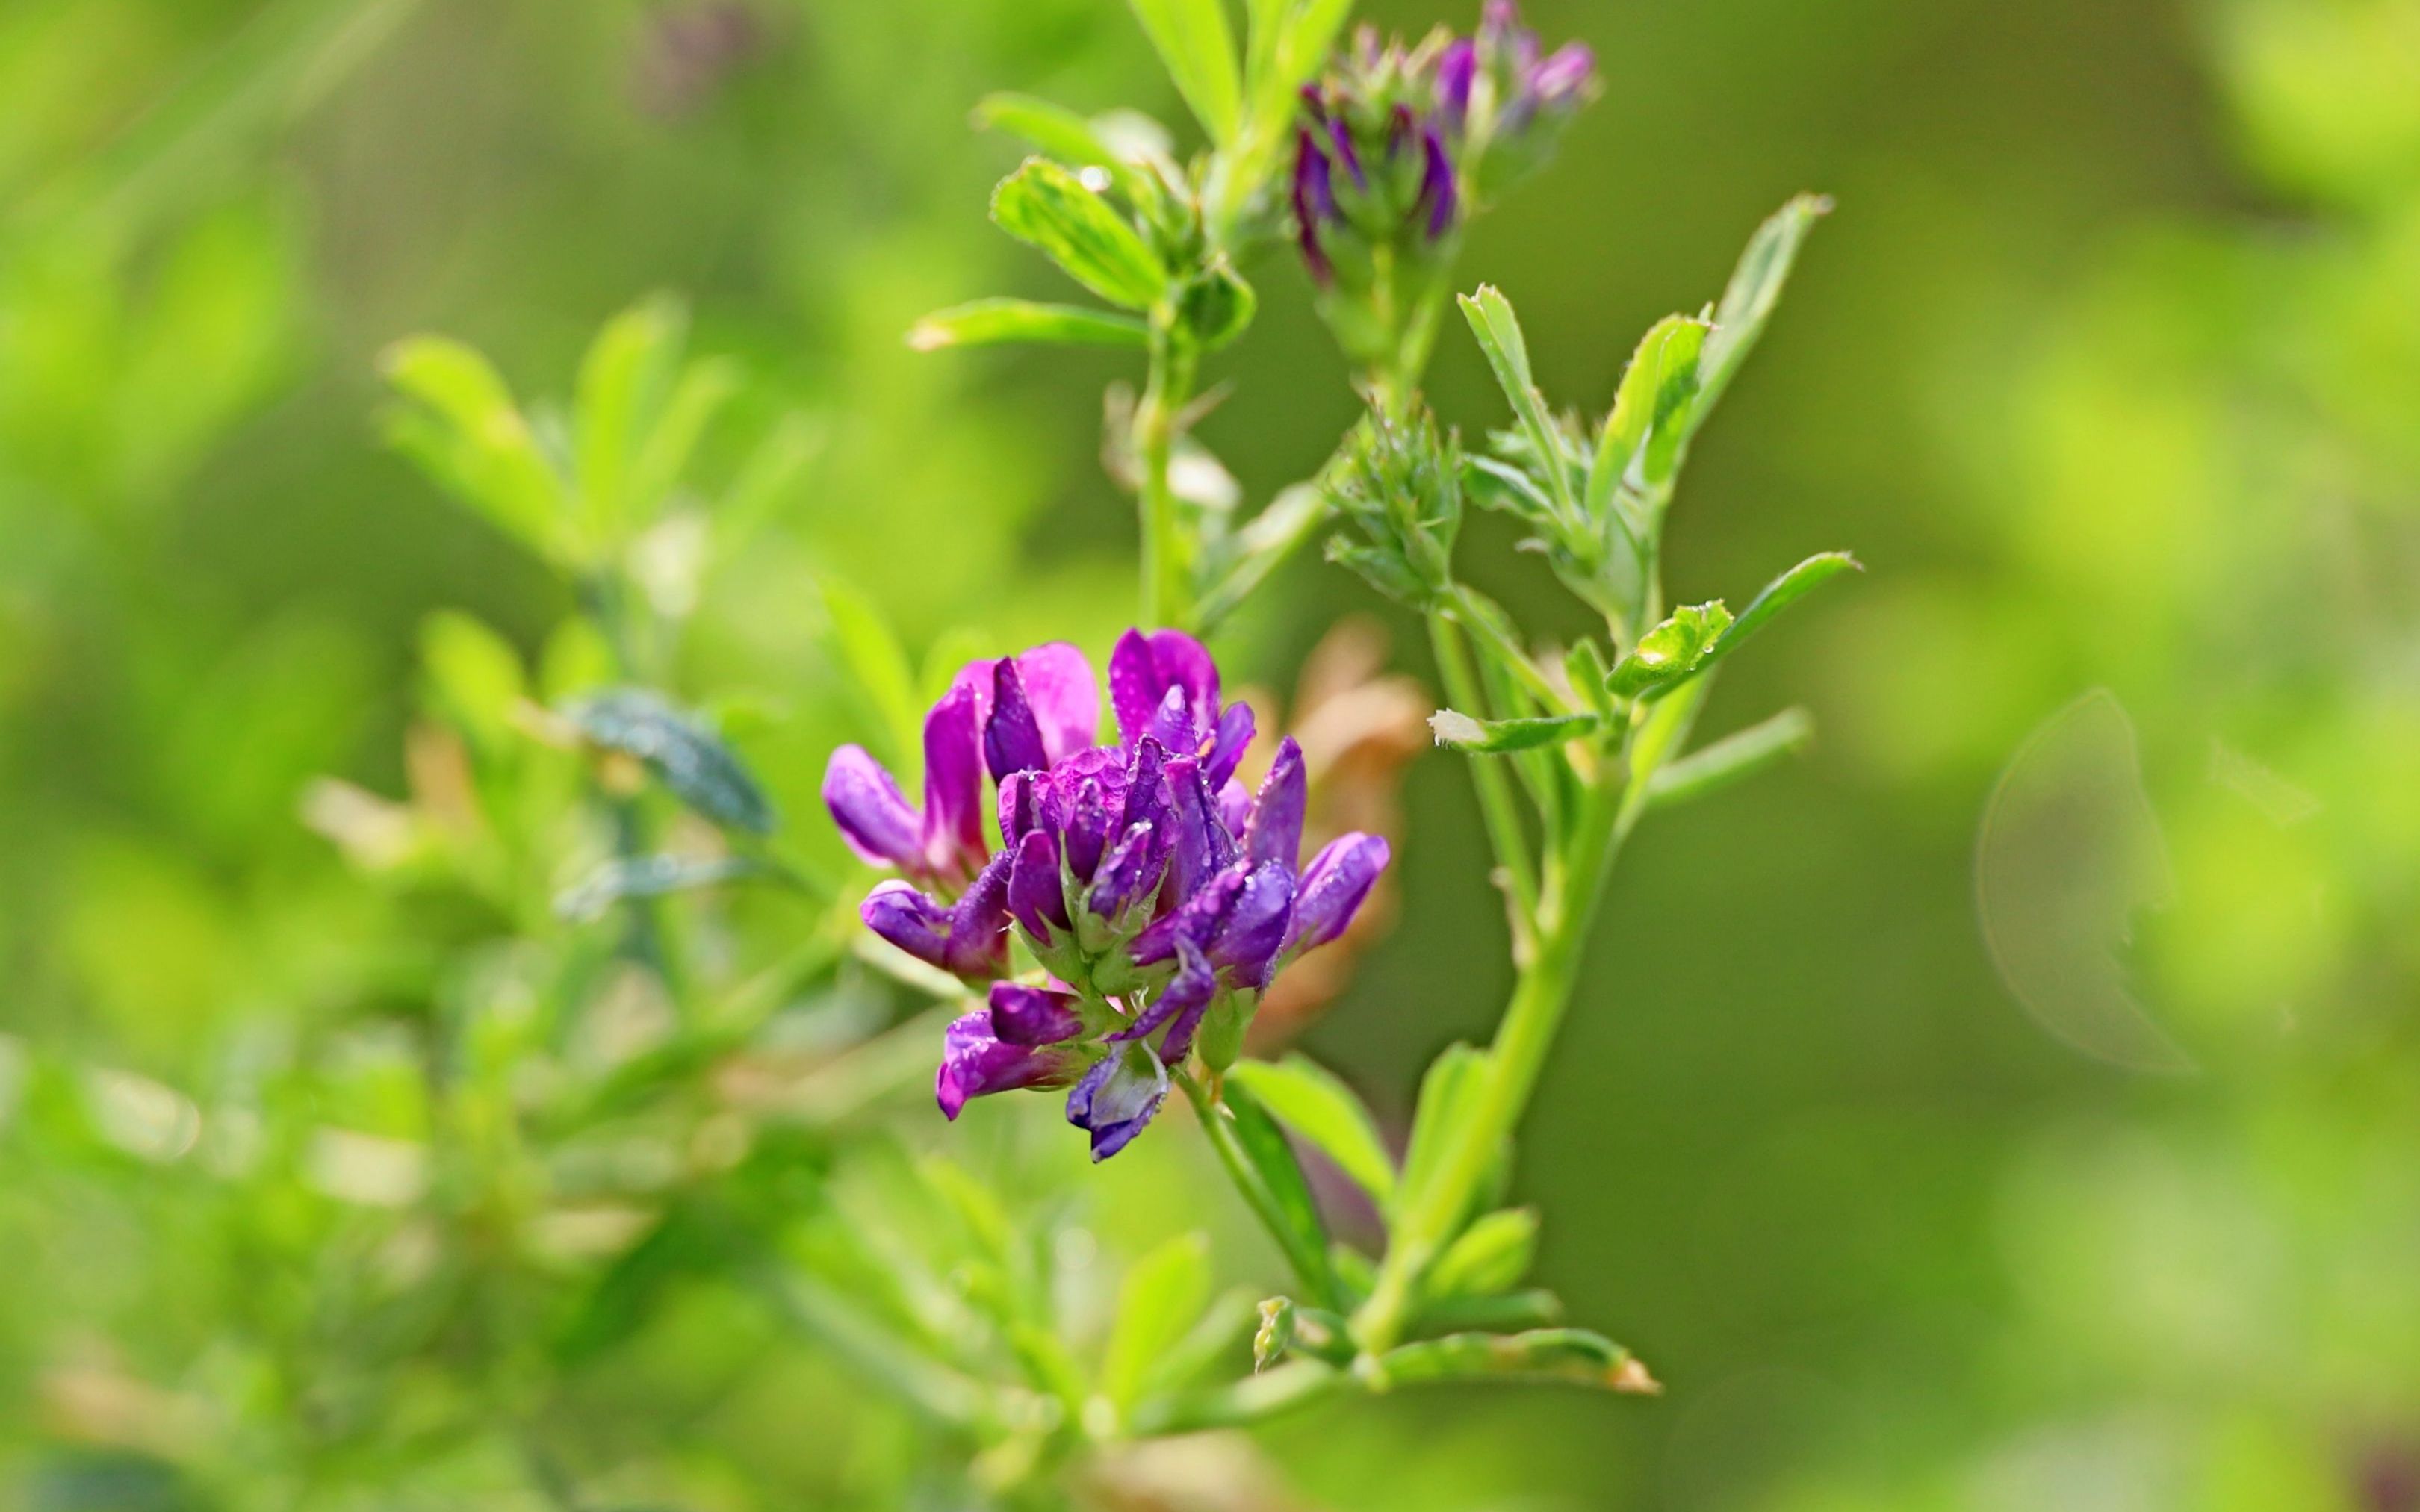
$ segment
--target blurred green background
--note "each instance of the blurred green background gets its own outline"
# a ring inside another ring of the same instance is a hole
[[[1289,1489],[1242,1505],[2408,1511],[2420,1505],[2420,15],[2415,0],[1534,1],[1538,30],[1593,42],[1608,86],[1553,168],[1473,231],[1462,270],[1518,301],[1547,392],[1599,404],[1649,321],[1709,299],[1757,218],[1801,188],[1838,199],[1682,494],[1671,553],[1683,596],[1739,594],[1812,548],[1852,547],[1870,571],[1725,682],[1715,728],[1804,697],[1822,734],[1802,764],[1647,830],[1623,861],[1586,993],[1533,1115],[1517,1191],[1547,1214],[1541,1279],[1655,1365],[1660,1400],[1470,1392],[1337,1405],[1264,1436]],[[287,1268],[333,1263],[317,1220],[238,1225],[172,1177],[177,1137],[124,1130],[122,1169],[70,1178],[32,1129],[54,1057],[186,1088],[410,998],[449,926],[357,877],[297,813],[315,775],[398,791],[427,617],[464,609],[535,655],[568,608],[551,579],[380,444],[380,349],[428,329],[479,345],[523,393],[560,393],[596,326],[652,290],[690,300],[696,347],[745,364],[744,423],[803,413],[818,445],[755,548],[715,578],[681,680],[770,710],[744,742],[810,850],[822,755],[853,728],[799,584],[823,573],[885,608],[919,651],[947,634],[1103,644],[1132,610],[1130,517],[1096,464],[1105,356],[909,353],[900,334],[923,311],[994,289],[1049,294],[1048,271],[985,223],[985,193],[1017,154],[966,123],[988,89],[1175,113],[1136,25],[1115,0],[13,0],[0,14],[0,1058],[10,1144],[0,1204],[0,1475],[22,1506],[522,1504],[490,1473],[393,1439],[343,1469],[248,1470],[207,1497],[170,1473],[251,1379],[225,1365]],[[739,1507],[880,1503],[879,1434],[828,1381],[752,1368],[762,1320],[708,1301],[675,1310],[558,1415],[576,1469],[609,1473],[620,1422],[678,1397],[677,1472],[628,1503]],[[1441,758],[1411,768],[1401,924],[1309,1042],[1388,1113],[1443,1041],[1487,1033],[1510,977],[1463,774]],[[1356,410],[1296,270],[1274,260],[1205,437],[1258,498],[1316,468]],[[1276,685],[1338,614],[1385,607],[1312,559],[1292,564],[1223,648],[1232,667]],[[1234,1222],[1187,1150],[1115,1180],[1135,1223]],[[1468,431],[1497,419],[1477,353],[1448,334],[1431,396]],[[1397,0],[1371,13],[1407,29],[1472,18]],[[263,1427],[256,1468],[298,1450]]]

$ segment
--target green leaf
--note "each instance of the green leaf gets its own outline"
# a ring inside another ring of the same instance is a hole
[[[569,922],[591,922],[604,916],[615,903],[628,900],[652,898],[699,888],[758,874],[763,869],[759,862],[747,857],[688,857],[660,855],[607,860],[578,883],[558,894],[553,904],[558,917]]]
[[[1146,1254],[1127,1272],[1121,1288],[1118,1308],[1105,1350],[1100,1378],[1101,1391],[1122,1409],[1133,1405],[1154,1363],[1185,1336],[1203,1312],[1210,1296],[1208,1241],[1202,1233],[1189,1233],[1171,1239]]]
[[[1421,1195],[1474,1110],[1490,1068],[1487,1053],[1465,1043],[1454,1043],[1439,1053],[1423,1076],[1398,1193],[1398,1211],[1416,1211]]]
[[[1833,551],[1806,559],[1766,586],[1729,627],[1713,649],[1708,660],[1725,656],[1781,612],[1819,586],[1844,573],[1863,570],[1861,565],[1847,552]]]
[[[1783,711],[1760,723],[1708,745],[1658,769],[1650,780],[1647,795],[1649,806],[1658,808],[1686,802],[1724,788],[1769,766],[1803,748],[1812,737],[1813,720],[1805,709],[1793,707]]]
[[[1234,140],[1240,124],[1242,93],[1235,48],[1223,0],[1131,0],[1132,7],[1177,88],[1215,145],[1224,146]]]
[[[1204,351],[1216,350],[1233,341],[1249,325],[1256,310],[1257,298],[1250,285],[1238,275],[1223,255],[1214,259],[1199,277],[1187,285],[1180,298],[1179,317]]]
[[[923,351],[956,347],[1028,344],[1141,347],[1149,341],[1149,326],[1140,318],[1109,312],[1003,298],[978,300],[929,314],[912,325],[906,338],[910,348]]]
[[[1079,166],[1096,166],[1123,176],[1131,170],[1092,121],[1065,107],[1032,96],[1002,91],[985,97],[974,109],[974,120],[979,128],[1004,130],[1025,140],[1049,156]]]
[[[703,816],[723,826],[757,834],[770,832],[774,818],[768,800],[738,757],[718,737],[648,690],[626,687],[607,690],[572,705],[566,713],[592,746],[635,757],[645,764],[680,801]]]
[[[1357,1095],[1335,1075],[1298,1053],[1280,1062],[1245,1061],[1233,1066],[1229,1078],[1249,1088],[1279,1121],[1326,1155],[1383,1208],[1393,1199],[1395,1171],[1372,1116]]]
[[[1108,201],[1063,165],[1039,157],[1030,158],[996,188],[991,203],[991,217],[1005,232],[1047,254],[1068,276],[1114,304],[1147,310],[1168,294],[1169,276],[1165,266],[1125,217]]]
[[[1535,470],[1545,481],[1559,518],[1569,521],[1577,509],[1570,494],[1569,470],[1563,438],[1535,385],[1525,339],[1512,307],[1497,288],[1483,284],[1473,295],[1458,296],[1458,302],[1528,440]]]
[[[1600,726],[1600,717],[1591,712],[1493,720],[1481,720],[1450,709],[1440,709],[1428,719],[1435,744],[1470,753],[1488,754],[1521,751],[1588,735]]]
[[[1614,668],[1606,686],[1616,697],[1626,699],[1657,696],[1697,673],[1719,654],[1715,649],[1733,624],[1730,611],[1719,599],[1702,605],[1683,607],[1642,637],[1635,650]]]
[[[629,507],[640,513],[636,523],[649,522],[676,490],[708,426],[742,388],[738,365],[727,360],[714,359],[690,363],[682,373],[661,410],[641,442],[631,467]]]
[[[649,431],[674,380],[687,323],[682,304],[667,295],[648,299],[610,319],[590,345],[581,365],[575,387],[575,472],[583,517],[592,530],[608,538],[627,520],[628,475],[634,456]]]
[[[834,580],[826,579],[819,587],[834,653],[879,732],[879,744],[895,764],[904,765],[920,754],[924,705],[913,667],[890,625],[868,599]]]
[[[1776,306],[1803,241],[1814,224],[1831,209],[1831,201],[1823,195],[1799,194],[1761,224],[1744,252],[1715,312],[1714,330],[1707,339],[1699,361],[1699,393],[1692,408],[1687,428],[1693,432],[1708,415],[1756,343]]]
[[[1335,1303],[1338,1287],[1327,1256],[1328,1238],[1312,1196],[1282,1131],[1248,1088],[1230,1080],[1219,1101],[1212,1102],[1197,1082],[1187,1088],[1203,1125],[1241,1193],[1274,1237],[1317,1304]]]
[[[419,408],[400,410],[390,418],[389,438],[465,502],[478,509],[499,529],[549,560],[562,562],[567,553],[566,513],[563,481],[539,447],[530,426],[500,376],[481,354],[463,344],[442,337],[419,336],[395,343],[383,355],[381,368],[394,390]]]
[[[1539,1223],[1535,1211],[1525,1209],[1508,1209],[1487,1213],[1476,1220],[1439,1257],[1429,1273],[1426,1283],[1431,1295],[1441,1298],[1466,1295],[1488,1295],[1511,1290],[1527,1275],[1534,1257]]]
[[[1540,1329],[1516,1335],[1458,1334],[1402,1346],[1387,1352],[1378,1363],[1381,1377],[1393,1383],[1506,1379],[1583,1384],[1624,1393],[1653,1395],[1662,1389],[1628,1350],[1599,1335],[1577,1329]]]
[[[515,744],[514,707],[527,693],[527,679],[520,653],[504,636],[477,619],[456,610],[437,610],[423,622],[420,637],[421,661],[428,700],[439,717],[453,724],[489,755]]]
[[[1615,488],[1650,435],[1659,438],[1644,470],[1651,484],[1669,478],[1671,449],[1661,442],[1676,432],[1675,421],[1684,416],[1698,391],[1699,360],[1710,328],[1706,321],[1673,315],[1656,323],[1641,340],[1622,378],[1599,440],[1586,485],[1588,513],[1591,518],[1601,517],[1613,506]]]

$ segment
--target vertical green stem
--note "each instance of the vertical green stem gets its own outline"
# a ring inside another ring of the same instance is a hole
[[[1189,345],[1163,325],[1155,329],[1146,386],[1134,416],[1134,440],[1141,468],[1138,494],[1141,544],[1141,620],[1147,627],[1187,627],[1192,618],[1189,543],[1186,541],[1170,474],[1179,416],[1190,399],[1195,375],[1195,358]]]
[[[1527,953],[1539,905],[1539,881],[1505,767],[1487,757],[1472,758],[1470,768],[1484,824],[1514,905],[1516,960]],[[1446,695],[1452,707],[1484,717],[1487,707],[1461,630],[1442,613],[1428,615],[1434,651]]]
[[[1433,1176],[1397,1220],[1374,1289],[1355,1319],[1356,1342],[1367,1352],[1380,1352],[1396,1343],[1414,1300],[1417,1285],[1466,1211],[1497,1152],[1514,1131],[1534,1088],[1575,987],[1587,938],[1622,829],[1623,788],[1614,764],[1608,760],[1588,786],[1550,887],[1538,907],[1536,952],[1523,967],[1490,1053],[1479,1102]]]

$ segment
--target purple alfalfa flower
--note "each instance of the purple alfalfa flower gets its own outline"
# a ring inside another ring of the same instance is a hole
[[[1249,706],[1223,704],[1216,662],[1189,637],[1165,631],[1122,637],[1109,661],[1109,688],[1121,736],[1113,745],[1092,746],[1100,709],[1090,666],[1072,648],[1052,647],[966,669],[927,727],[947,733],[954,802],[979,803],[985,771],[997,781],[1000,845],[953,902],[898,879],[876,886],[861,908],[866,924],[908,954],[989,990],[985,1007],[951,1026],[935,1089],[952,1117],[969,1098],[1011,1088],[1070,1085],[1068,1119],[1089,1132],[1096,1159],[1116,1152],[1148,1122],[1215,1014],[1222,1057],[1283,963],[1340,933],[1387,862],[1385,843],[1372,836],[1346,836],[1298,872],[1308,782],[1300,747],[1287,738],[1256,792],[1233,775],[1254,730]],[[922,823],[871,759],[837,758],[827,786],[838,822],[862,855],[923,867]],[[1021,937],[1049,976],[1046,986],[1007,980],[1012,935]],[[983,856],[978,837],[954,854]]]
[[[1587,43],[1577,40],[1568,43],[1531,69],[1526,81],[1530,94],[1545,108],[1554,109],[1579,102],[1595,82],[1594,52]]]

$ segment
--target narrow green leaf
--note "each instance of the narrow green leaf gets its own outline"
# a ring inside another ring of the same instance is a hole
[[[880,733],[884,754],[902,766],[921,753],[921,733],[924,708],[913,666],[889,624],[869,600],[836,580],[826,579],[819,586],[834,653]]]
[[[1681,608],[1641,638],[1637,647],[1614,668],[1606,685],[1616,697],[1629,699],[1655,696],[1697,673],[1718,655],[1716,648],[1734,622],[1725,605],[1720,600]]]
[[[583,879],[558,894],[553,904],[557,917],[571,922],[589,923],[604,916],[614,904],[628,900],[659,897],[712,886],[758,874],[763,869],[759,862],[747,857],[688,857],[659,855],[610,860],[597,867]]]
[[[681,374],[664,406],[641,440],[630,469],[628,509],[637,512],[636,524],[649,523],[677,488],[708,426],[742,388],[738,365],[725,359],[712,359],[690,363]]]
[[[1242,1194],[1279,1243],[1316,1304],[1333,1304],[1338,1288],[1327,1255],[1328,1238],[1308,1184],[1282,1132],[1249,1088],[1230,1080],[1219,1101],[1213,1102],[1196,1082],[1187,1088],[1205,1129]]]
[[[1536,1212],[1526,1209],[1505,1209],[1485,1214],[1474,1221],[1434,1264],[1426,1280],[1430,1295],[1439,1298],[1501,1293],[1516,1286],[1528,1273],[1534,1257],[1539,1224]]]
[[[644,301],[609,320],[589,346],[578,374],[574,396],[575,471],[583,516],[591,529],[608,536],[626,521],[627,483],[631,464],[674,379],[687,321],[684,308],[676,299],[659,295]]]
[[[1183,1336],[1158,1355],[1146,1369],[1140,1389],[1146,1399],[1187,1387],[1215,1369],[1221,1375],[1231,1375],[1239,1346],[1252,1333],[1257,1316],[1251,1292],[1231,1288],[1216,1298]]]
[[[551,560],[563,560],[567,520],[562,480],[547,458],[505,384],[482,354],[463,344],[439,336],[407,337],[387,349],[380,365],[394,390],[421,408],[396,415],[390,435],[442,481],[504,532]]]
[[[1104,1352],[1100,1380],[1102,1392],[1122,1409],[1133,1405],[1156,1359],[1184,1337],[1202,1313],[1210,1297],[1208,1241],[1202,1233],[1189,1233],[1173,1238],[1146,1254],[1128,1271],[1121,1287],[1119,1305]]]
[[[1402,1346],[1386,1353],[1378,1363],[1384,1379],[1396,1383],[1504,1379],[1573,1383],[1633,1394],[1656,1394],[1661,1388],[1628,1350],[1601,1335],[1582,1330],[1562,1328],[1537,1330],[1516,1335],[1458,1334]]]
[[[1612,507],[1616,486],[1651,433],[1659,437],[1674,430],[1676,418],[1684,415],[1698,390],[1699,359],[1710,329],[1706,321],[1673,315],[1656,323],[1641,340],[1621,381],[1599,440],[1586,485],[1589,516],[1600,518]],[[1668,471],[1668,462],[1661,469],[1652,465],[1647,469],[1651,483]],[[1664,459],[1651,455],[1651,464]]]
[[[718,825],[756,834],[770,832],[774,820],[770,804],[744,764],[717,735],[677,711],[655,694],[643,688],[611,688],[574,704],[565,712],[592,746],[638,758],[682,803]]]
[[[930,314],[912,325],[907,336],[908,346],[921,351],[958,347],[1015,344],[1069,345],[1141,347],[1149,341],[1149,326],[1139,318],[1115,313],[1003,298],[978,300]]]
[[[1862,566],[1846,551],[1824,552],[1804,560],[1766,586],[1729,627],[1713,649],[1710,659],[1726,656],[1789,607],[1823,583],[1846,572],[1862,571]]]
[[[1335,1075],[1298,1053],[1280,1062],[1241,1061],[1231,1070],[1230,1078],[1249,1088],[1279,1121],[1326,1155],[1383,1208],[1393,1199],[1395,1170],[1371,1114],[1357,1095]]]
[[[1483,1296],[1465,1295],[1440,1298],[1422,1305],[1418,1314],[1418,1325],[1422,1331],[1439,1333],[1476,1330],[1497,1334],[1558,1325],[1565,1316],[1561,1303],[1552,1292],[1537,1288]]]
[[[1059,162],[1032,157],[997,187],[991,202],[991,218],[1008,234],[1042,251],[1073,279],[1114,304],[1146,310],[1168,294],[1169,276],[1164,265],[1126,219],[1106,199]]]
[[[1699,393],[1691,409],[1687,429],[1694,431],[1709,414],[1756,343],[1776,306],[1803,241],[1817,221],[1833,208],[1829,198],[1804,193],[1792,200],[1759,227],[1740,259],[1716,311],[1714,331],[1706,341],[1700,359]]]
[[[1133,8],[1177,88],[1215,146],[1224,146],[1234,140],[1240,124],[1242,95],[1235,47],[1223,0],[1130,0]]]
[[[1494,285],[1481,285],[1473,295],[1458,296],[1458,302],[1528,440],[1536,471],[1544,477],[1560,518],[1569,521],[1578,506],[1570,492],[1569,468],[1563,438],[1535,385],[1524,335],[1510,301]]]
[[[1002,91],[985,97],[976,106],[973,119],[979,128],[1002,130],[1018,136],[1048,156],[1079,166],[1096,166],[1123,175],[1128,167],[1091,120],[1065,107],[1032,96]]]
[[[489,753],[500,751],[515,741],[514,708],[528,693],[527,677],[519,651],[500,633],[475,618],[455,610],[438,610],[423,621],[419,640],[422,673],[427,696],[437,714]]]
[[[1416,1211],[1424,1189],[1435,1178],[1436,1168],[1474,1110],[1490,1067],[1487,1053],[1465,1043],[1454,1043],[1439,1053],[1423,1076],[1398,1193],[1398,1211]]]
[[[1689,801],[1735,783],[1804,748],[1812,737],[1813,720],[1805,709],[1792,707],[1672,762],[1656,771],[1650,782],[1647,796],[1650,806],[1659,808]]]
[[[1435,744],[1475,754],[1492,754],[1523,751],[1588,735],[1602,722],[1593,712],[1483,721],[1450,709],[1440,709],[1431,716],[1429,722]]]

